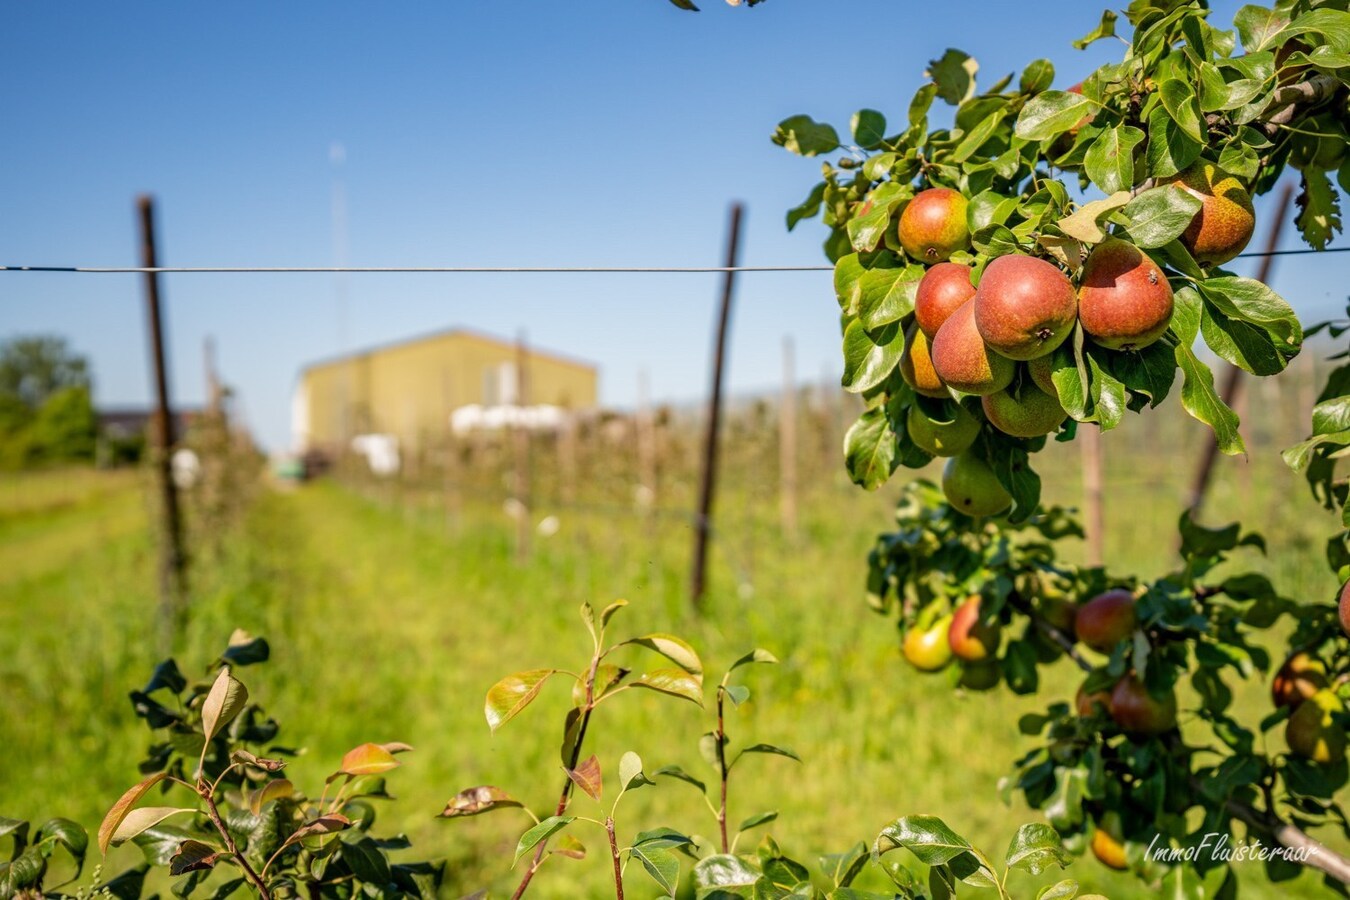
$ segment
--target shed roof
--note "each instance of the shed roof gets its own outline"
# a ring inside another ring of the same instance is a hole
[[[370,346],[365,348],[316,360],[301,367],[301,373],[373,355],[378,353],[419,343],[450,338],[464,338],[491,345],[515,353],[516,342],[475,330],[462,327],[452,327]],[[526,351],[529,356],[549,359],[570,366],[592,370],[598,370],[597,364],[579,358],[527,344]]]

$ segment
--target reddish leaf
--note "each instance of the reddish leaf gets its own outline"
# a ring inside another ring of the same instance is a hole
[[[170,859],[169,867],[171,875],[176,876],[195,871],[212,869],[222,854],[210,845],[190,839],[182,842],[177,850]]]
[[[452,797],[439,817],[449,818],[473,816],[499,808],[520,807],[524,806],[498,787],[487,785],[483,785],[464,790]]]
[[[378,774],[391,770],[401,765],[389,750],[379,744],[367,743],[354,748],[344,756],[338,773],[352,776]]]
[[[101,853],[106,855],[114,833],[133,806],[141,799],[148,790],[164,778],[166,774],[161,772],[151,776],[127,791],[109,810],[99,828],[98,841]]]
[[[603,788],[602,773],[598,759],[594,754],[578,765],[576,769],[567,770],[567,777],[593,799],[599,801]]]

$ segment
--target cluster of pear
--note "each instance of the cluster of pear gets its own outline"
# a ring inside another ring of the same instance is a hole
[[[972,594],[953,612],[938,618],[926,626],[909,628],[902,643],[902,654],[909,663],[921,671],[934,672],[944,669],[956,658],[962,667],[960,685],[973,690],[987,690],[997,685],[1002,677],[997,657],[1002,630],[997,623],[983,620],[981,616],[981,596]]]
[[[1347,750],[1347,738],[1343,724],[1346,708],[1329,675],[1324,661],[1311,653],[1302,650],[1289,657],[1277,672],[1272,683],[1272,701],[1276,708],[1287,708],[1291,710],[1284,732],[1290,752],[1320,764],[1333,764],[1343,759]],[[1338,612],[1342,630],[1350,637],[1350,581],[1341,588],[1338,598]]]
[[[1113,351],[1138,351],[1154,343],[1167,331],[1173,312],[1173,292],[1162,269],[1133,244],[1113,236],[1092,248],[1074,282],[1055,263],[1019,252],[998,257],[986,264],[977,286],[971,283],[972,269],[949,258],[970,248],[966,197],[951,188],[931,188],[920,192],[902,209],[896,236],[907,255],[929,266],[916,288],[913,322],[907,331],[899,370],[915,393],[937,399],[951,398],[952,392],[980,396],[981,418],[956,403],[946,418],[936,420],[918,406],[911,407],[906,424],[913,443],[932,455],[951,458],[943,477],[943,489],[952,505],[973,516],[998,515],[1009,507],[1012,499],[983,460],[969,453],[985,420],[994,428],[1016,438],[1034,438],[1056,431],[1067,417],[1052,379],[1051,355],[1069,336],[1078,322],[1094,344]],[[1228,260],[1246,246],[1254,226],[1250,198],[1242,186],[1210,164],[1200,164],[1177,177],[1175,185],[1198,196],[1203,204],[1181,241],[1206,265]]]

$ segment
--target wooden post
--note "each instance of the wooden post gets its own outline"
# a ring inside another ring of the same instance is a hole
[[[186,571],[187,560],[178,494],[172,471],[172,453],[176,440],[174,419],[170,402],[165,357],[158,273],[151,271],[145,274],[145,294],[155,406],[152,433],[152,458],[160,500],[159,571],[160,625],[166,648],[180,631],[185,616],[187,588]],[[153,198],[143,194],[137,201],[142,242],[142,266],[147,269],[157,269]]]
[[[529,458],[530,435],[528,429],[522,422],[515,426],[513,464],[514,473],[513,486],[514,512],[516,516],[516,561],[521,564],[528,558],[530,550],[531,513]],[[515,371],[516,388],[514,401],[518,415],[523,416],[528,402],[527,364],[528,360],[525,334],[523,330],[518,335],[516,348]]]
[[[1273,268],[1275,257],[1270,254],[1277,249],[1281,233],[1293,196],[1293,183],[1286,182],[1275,205],[1275,211],[1267,236],[1266,253],[1259,266],[1256,280],[1268,284]],[[1204,448],[1193,481],[1188,505],[1192,518],[1197,518],[1207,494],[1211,481],[1213,468],[1218,456],[1217,440],[1212,431],[1207,431]],[[1242,369],[1230,365],[1222,387],[1221,398],[1230,407],[1234,406],[1242,386]]]
[[[641,504],[643,513],[651,513],[656,506],[657,488],[655,431],[654,416],[650,405],[648,373],[644,370],[638,372],[637,395],[637,406],[635,419],[636,441],[638,456],[638,478]]]
[[[790,335],[783,338],[783,381],[779,413],[780,504],[781,519],[784,536],[790,539],[796,535],[798,526],[797,505],[797,445],[796,433],[797,389],[795,374],[794,345]]]
[[[726,258],[726,267],[716,333],[707,429],[704,443],[698,508],[695,520],[695,541],[691,579],[691,600],[696,610],[702,610],[706,584],[707,550],[715,488],[718,442],[721,420],[722,394],[726,341],[738,254],[738,247],[742,210],[741,204],[735,202],[731,208]]]
[[[1098,566],[1104,563],[1104,519],[1102,477],[1102,441],[1099,427],[1087,423],[1078,425],[1077,438],[1080,445],[1087,558],[1088,566]]]

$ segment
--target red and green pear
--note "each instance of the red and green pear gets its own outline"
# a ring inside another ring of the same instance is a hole
[[[1080,717],[1092,717],[1096,712],[1098,707],[1109,712],[1111,697],[1111,692],[1104,690],[1088,693],[1080,685],[1075,698],[1075,710]]]
[[[967,216],[968,200],[957,191],[946,188],[931,188],[920,192],[903,208],[898,225],[898,238],[907,255],[925,264],[931,264],[947,260],[955,252],[968,249],[970,244]]]
[[[1344,704],[1334,692],[1328,689],[1323,689],[1301,703],[1291,715],[1286,726],[1286,741],[1292,753],[1323,765],[1333,764],[1345,756],[1347,744],[1344,728],[1336,721],[1336,716],[1344,712]]]
[[[1339,619],[1343,632],[1350,637],[1350,580],[1342,588],[1339,595],[1338,606]]]
[[[1129,675],[1120,680],[1112,691],[1109,708],[1111,717],[1122,730],[1130,734],[1141,735],[1158,735],[1171,730],[1177,726],[1177,700],[1174,692],[1170,691],[1161,699],[1154,697],[1136,676]]]
[[[1113,350],[1140,350],[1154,343],[1166,332],[1173,313],[1173,292],[1161,268],[1134,245],[1117,238],[1108,238],[1093,249],[1083,267],[1078,294],[1079,318],[1085,333],[1098,345]]]
[[[1028,372],[1034,384],[1044,392],[1050,396],[1058,398],[1058,391],[1052,379],[1054,368],[1053,355],[1046,355],[1030,360],[1025,363]]]
[[[1071,332],[1078,313],[1078,301],[1073,285],[1059,268],[1045,260],[1023,254],[1011,254],[993,259],[985,268],[974,298],[974,316],[977,328],[985,343],[999,354],[1014,360],[1029,360],[1052,353]]]
[[[909,663],[921,671],[934,672],[943,668],[951,661],[952,653],[947,637],[952,617],[948,615],[940,618],[927,628],[915,626],[908,630],[902,642],[902,654]]]
[[[1249,191],[1240,180],[1203,159],[1176,176],[1172,183],[1201,200],[1203,205],[1179,240],[1201,265],[1220,265],[1233,259],[1244,250],[1253,235],[1255,224],[1254,209]]]
[[[1300,652],[1291,656],[1276,673],[1272,682],[1272,701],[1276,707],[1296,707],[1330,684],[1324,663],[1319,659],[1306,652]]]
[[[1123,840],[1120,836],[1120,824],[1118,815],[1112,813],[1103,817],[1094,830],[1090,845],[1092,853],[1101,863],[1114,870],[1123,871],[1129,868]]]
[[[1067,418],[1067,414],[1056,397],[1048,394],[1033,384],[1024,384],[1018,393],[1014,394],[1008,389],[982,397],[982,405],[985,416],[994,427],[1010,436],[1028,438],[1044,435],[1056,430]]]
[[[1088,646],[1100,652],[1108,652],[1121,640],[1128,638],[1137,626],[1137,613],[1135,607],[1135,599],[1132,593],[1123,589],[1114,589],[1098,595],[1078,608],[1075,619],[1075,630],[1079,640]]]
[[[949,262],[942,262],[930,267],[920,281],[916,291],[914,306],[915,321],[930,341],[950,315],[977,292],[970,279],[971,269],[967,266]]]
[[[931,347],[933,366],[939,378],[948,386],[964,393],[982,395],[994,393],[1008,386],[1015,375],[1015,365],[1011,360],[992,351],[985,343],[976,325],[973,298],[953,312],[938,330]]]
[[[975,595],[968,598],[954,612],[948,634],[950,646],[954,655],[967,662],[980,662],[993,657],[998,651],[1001,635],[998,623],[981,620],[981,596]]]

